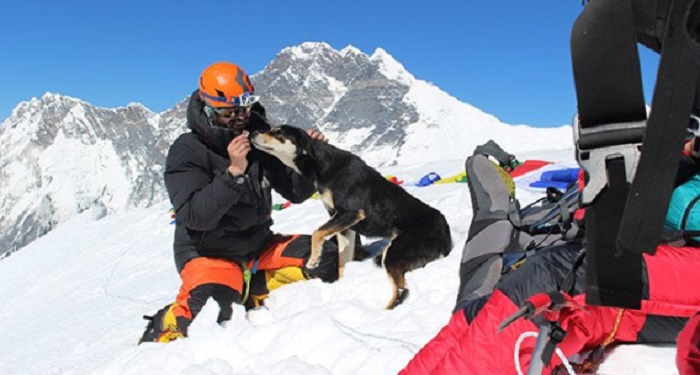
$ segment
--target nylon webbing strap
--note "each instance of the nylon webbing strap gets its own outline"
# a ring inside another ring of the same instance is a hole
[[[245,290],[241,302],[241,304],[245,304],[249,296],[250,287],[250,283],[252,275],[246,264],[242,264],[243,272],[244,285],[243,286]]]
[[[588,3],[574,25],[571,40],[573,69],[578,103],[578,117],[575,121],[575,137],[579,162],[587,175],[587,183],[581,195],[582,206],[586,207],[587,266],[586,279],[586,300],[587,304],[640,308],[641,292],[641,255],[637,253],[621,253],[616,246],[616,239],[636,161],[636,145],[643,140],[646,115],[631,0],[595,0]]]
[[[625,251],[654,253],[663,232],[663,226],[670,200],[686,129],[698,80],[698,69],[691,50],[688,36],[684,26],[690,0],[673,0],[663,40],[661,57],[646,134],[636,175],[631,187],[618,238],[618,246]]]
[[[577,98],[579,120],[582,128],[586,129],[602,125],[646,120],[646,113],[641,78],[641,71],[637,51],[634,24],[630,0],[593,0],[588,3],[576,21],[572,30],[572,61]],[[594,142],[596,138],[585,142]]]
[[[617,232],[609,228],[619,228],[625,206],[625,200],[618,198],[627,195],[629,189],[628,184],[624,177],[625,166],[623,160],[618,158],[608,161],[608,169],[610,177],[608,190],[599,195],[595,204],[590,208],[586,210],[585,219],[587,243],[586,294],[586,300],[587,304],[610,306],[623,306],[636,309],[641,308],[642,278],[642,254],[625,251],[616,251],[614,247]],[[589,228],[597,229],[590,232]]]
[[[242,263],[241,266],[243,270],[243,274],[244,284],[243,286],[245,290],[240,304],[245,304],[248,299],[250,290],[250,284],[252,277],[257,271],[259,262],[259,258],[256,258],[253,263],[253,265],[250,269],[246,263]]]

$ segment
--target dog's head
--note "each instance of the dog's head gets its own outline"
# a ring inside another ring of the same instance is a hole
[[[266,132],[255,132],[250,138],[252,143],[256,149],[276,157],[286,165],[300,173],[300,166],[301,158],[311,152],[309,147],[311,140],[306,131],[300,128],[288,125],[282,125],[273,128]]]

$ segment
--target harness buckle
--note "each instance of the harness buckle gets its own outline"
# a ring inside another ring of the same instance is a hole
[[[633,181],[639,160],[642,143],[646,128],[646,120],[631,122],[600,125],[592,128],[582,128],[577,114],[573,122],[573,130],[574,144],[576,148],[576,159],[589,178],[580,195],[582,206],[590,205],[601,192],[609,183],[609,179],[607,167],[607,161],[620,158],[624,159],[626,180],[629,184]]]

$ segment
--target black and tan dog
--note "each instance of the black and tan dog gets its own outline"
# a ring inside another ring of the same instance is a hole
[[[314,231],[312,237],[311,254],[307,264],[308,269],[317,266],[323,241],[333,235],[337,235],[340,251],[339,273],[342,277],[345,263],[353,259],[355,232],[368,237],[382,237],[391,239],[388,245],[381,253],[381,261],[388,274],[394,290],[386,309],[392,309],[403,301],[409,293],[405,285],[405,272],[424,266],[431,261],[449,254],[452,245],[449,227],[445,218],[439,211],[417,199],[402,188],[385,179],[380,173],[370,167],[357,156],[347,151],[339,149],[325,142],[313,140],[300,128],[283,125],[262,133],[256,133],[251,136],[252,144],[259,150],[274,156],[293,169],[315,183],[325,207],[331,216],[330,220]]]

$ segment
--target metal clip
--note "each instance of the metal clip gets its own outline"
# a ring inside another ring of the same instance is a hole
[[[593,128],[581,129],[578,115],[575,115],[573,123],[573,136],[576,149],[576,158],[580,166],[587,174],[589,179],[581,193],[581,206],[590,205],[608,183],[608,175],[606,165],[606,161],[617,158],[623,158],[625,164],[626,180],[629,184],[633,181],[640,156],[641,146],[646,127],[646,121],[600,125]]]

